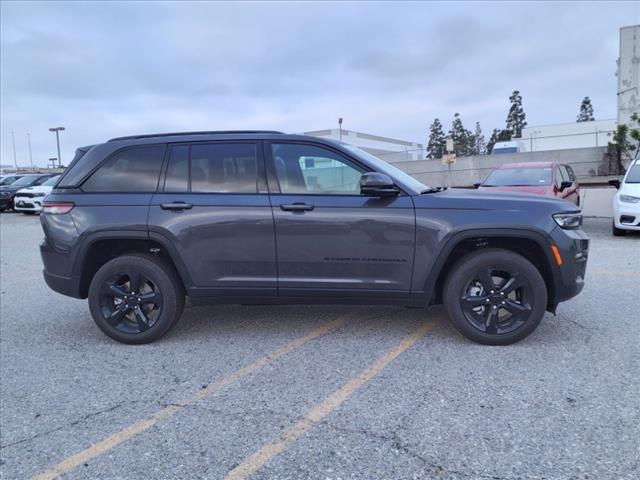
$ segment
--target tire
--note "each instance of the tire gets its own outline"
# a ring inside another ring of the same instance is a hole
[[[618,237],[622,236],[626,236],[626,230],[617,228],[614,221],[613,223],[612,221],[612,230],[613,236],[618,236]]]
[[[547,290],[543,277],[535,266],[524,257],[508,250],[498,249],[486,249],[468,254],[455,264],[450,271],[444,284],[443,299],[450,321],[459,332],[470,340],[487,345],[508,345],[522,340],[535,330],[542,319],[546,310],[547,300]]]
[[[23,211],[22,213],[26,215],[35,215],[36,212],[32,211]]]
[[[131,254],[114,258],[102,266],[95,274],[90,284],[88,298],[91,314],[98,327],[107,335],[116,341],[128,344],[143,344],[152,342],[162,337],[175,325],[180,318],[184,309],[185,295],[181,280],[173,267],[166,262],[156,257],[139,254]]]

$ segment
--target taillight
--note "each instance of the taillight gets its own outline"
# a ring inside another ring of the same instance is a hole
[[[47,202],[45,201],[42,206],[42,213],[53,214],[65,214],[70,212],[74,208],[74,203],[70,202]]]

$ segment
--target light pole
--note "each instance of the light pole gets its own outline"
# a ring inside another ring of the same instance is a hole
[[[54,132],[55,132],[56,136],[57,145],[58,159],[58,166],[61,167],[61,160],[60,147],[59,136],[59,132],[65,130],[65,127],[56,127],[52,128],[49,128],[49,131]]]
[[[338,120],[339,126],[339,140],[342,141],[342,127],[343,119],[341,116]]]
[[[32,151],[30,137],[30,133],[27,133],[28,145],[29,153],[30,165],[32,170],[33,170],[33,166]]]
[[[15,168],[18,169],[16,153],[15,140],[15,135],[13,131],[11,133],[12,137],[13,155]]]

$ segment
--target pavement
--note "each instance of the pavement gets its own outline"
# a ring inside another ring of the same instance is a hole
[[[233,306],[189,307],[175,329],[158,343],[141,346],[121,345],[104,336],[92,322],[86,302],[50,292],[42,280],[38,244],[42,236],[38,217],[2,213],[0,225],[0,478],[133,479],[251,478],[256,479],[415,479],[636,479],[640,477],[640,339],[639,329],[640,235],[612,238],[609,219],[586,219],[585,228],[592,239],[586,286],[581,295],[559,306],[557,317],[547,313],[539,328],[523,342],[507,347],[480,346],[463,338],[450,327],[441,308],[410,310],[396,307],[278,306]]]

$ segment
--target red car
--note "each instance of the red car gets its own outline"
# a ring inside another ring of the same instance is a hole
[[[477,189],[510,191],[562,198],[580,205],[580,197],[579,186],[571,166],[552,162],[529,162],[525,163],[514,163],[502,165],[491,172],[481,184],[476,184]]]

